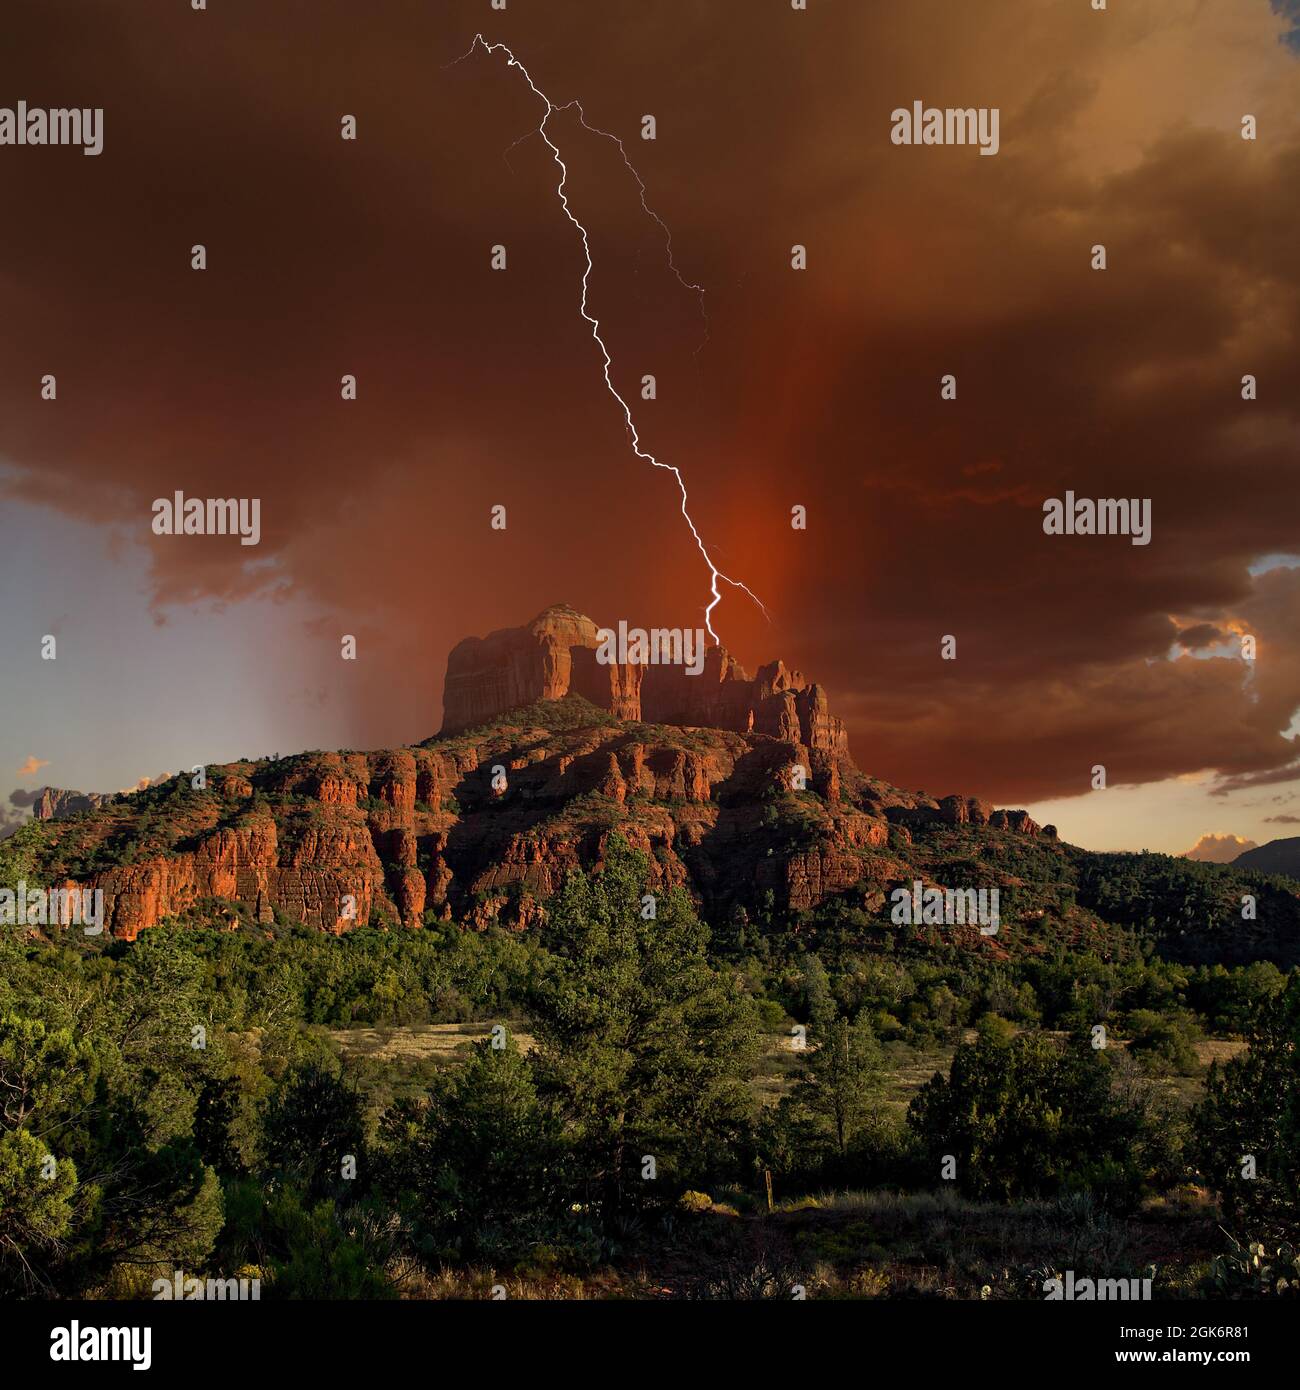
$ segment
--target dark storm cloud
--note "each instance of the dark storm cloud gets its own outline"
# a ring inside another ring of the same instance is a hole
[[[617,150],[560,113],[553,120],[597,261],[590,294],[648,447],[684,469],[694,515],[718,562],[769,601],[772,625],[731,591],[716,617],[723,639],[751,666],[779,654],[825,683],[864,766],[899,783],[1023,800],[1084,789],[1097,762],[1117,785],[1216,768],[1231,786],[1296,776],[1284,730],[1300,690],[1300,585],[1292,572],[1246,573],[1261,554],[1292,549],[1300,524],[1297,317],[1300,251],[1288,205],[1300,174],[1300,140],[1278,120],[1256,144],[1182,106],[1158,42],[1210,18],[1247,27],[1262,15],[1186,2],[1094,15],[922,1],[913,6],[815,7],[579,5],[506,13],[496,30],[558,102],[581,97],[589,121],[625,136],[686,277],[707,286],[708,342],[693,297],[674,281]],[[93,161],[6,150],[10,217],[2,224],[0,452],[16,468],[15,492],[128,530],[149,548],[156,606],[296,594],[323,613],[311,631],[286,634],[286,660],[355,632],[368,658],[337,687],[354,746],[414,739],[434,730],[445,654],[454,642],[566,600],[598,617],[698,623],[709,577],[682,522],[671,478],[634,459],[577,304],[582,248],[555,200],[555,161],[533,134],[541,110],[515,73],[481,53],[447,69],[491,16],[484,6],[229,3],[197,16],[182,6],[26,5],[11,20],[4,63],[33,100],[105,107],[105,153]],[[179,487],[192,496],[260,496],[264,539],[253,557],[224,541],[151,537],[149,503]],[[888,112],[915,99],[1002,107],[1002,152],[892,147]],[[1065,492],[1152,499],[1153,544],[1043,535],[1041,503]],[[1261,650],[1247,690],[1241,661],[1166,658],[1173,638],[1211,631],[1256,633]],[[1117,72],[1150,50],[1140,96],[1111,93]],[[1119,104],[1132,107],[1118,134],[1093,128]],[[43,372],[59,375],[58,404],[36,397]],[[357,374],[358,401],[339,401],[342,373]],[[358,142],[338,139],[342,114],[358,116]],[[657,114],[658,140],[636,138],[643,113]],[[1260,401],[1240,401],[1244,372],[1258,376]],[[1108,245],[1109,269],[1089,270],[1093,242]],[[505,534],[486,525],[496,502],[510,509]],[[957,401],[939,400],[939,376],[958,376]],[[793,243],[809,247],[808,271],[788,268]],[[209,270],[188,268],[194,242],[208,246]],[[808,506],[809,532],[789,528],[793,504]],[[658,400],[638,401],[646,372],[658,376]],[[510,252],[506,274],[488,269],[496,243]],[[958,637],[958,660],[939,660],[943,635]],[[1292,61],[1260,38],[1261,63]],[[1199,57],[1218,62],[1208,27]]]
[[[1273,11],[1286,19],[1291,26],[1280,37],[1280,41],[1300,55],[1300,0],[1270,0]]]
[[[44,789],[40,788],[30,791],[19,788],[9,792],[8,802],[0,802],[0,839],[6,838],[17,830],[27,818],[24,813],[38,801]]]
[[[1220,784],[1211,789],[1211,795],[1224,796],[1236,791],[1248,790],[1257,787],[1300,780],[1300,759],[1269,770],[1228,778]]]
[[[1192,625],[1177,632],[1177,643],[1186,650],[1197,650],[1209,647],[1227,640],[1228,634],[1210,623]]]

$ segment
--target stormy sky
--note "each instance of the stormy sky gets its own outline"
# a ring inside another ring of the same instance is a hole
[[[618,147],[561,109],[549,121],[592,252],[589,300],[646,449],[682,471],[692,516],[717,565],[759,595],[769,615],[726,586],[712,623],[749,669],[778,655],[825,684],[863,768],[902,785],[1040,808],[1081,844],[1187,850],[1202,834],[1272,839],[1300,807],[1300,351],[1300,14],[1290,0],[1089,0],[871,3],[734,0],[411,3],[273,0],[9,2],[0,65],[0,106],[103,107],[104,151],[0,146],[0,501],[4,514],[0,753],[14,785],[113,790],[168,767],[308,747],[381,747],[436,732],[448,648],[563,600],[605,622],[700,626],[710,584],[671,474],[635,457],[579,304],[584,247],[557,199],[558,165],[536,131],[545,107],[502,53],[467,52],[476,33],[507,45],[554,104],[623,139],[683,281]],[[914,103],[1000,109],[1000,152],[891,144],[891,111]],[[186,496],[261,498],[261,544],[151,533],[153,500]],[[1065,495],[1151,499],[1151,542],[1042,533],[1042,502]],[[359,660],[339,660],[342,634],[357,636]],[[57,661],[41,662],[43,635],[58,634]]]

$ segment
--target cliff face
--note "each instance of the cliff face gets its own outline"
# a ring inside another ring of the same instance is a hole
[[[320,754],[208,769],[209,790],[195,793],[183,779],[50,827],[45,869],[52,884],[103,890],[108,930],[129,940],[156,922],[225,901],[235,915],[270,924],[278,915],[335,932],[378,921],[418,927],[427,914],[482,925],[500,916],[526,924],[569,871],[598,863],[612,828],[651,855],[654,884],[687,887],[709,904],[751,902],[768,890],[783,907],[810,907],[862,877],[861,852],[887,844],[888,825],[875,808],[842,803],[837,779],[820,754],[796,743],[722,731],[655,730],[606,718],[589,706],[567,701],[552,707],[561,725],[585,716],[596,722],[575,729],[507,718],[474,737],[373,754]],[[799,796],[798,843],[770,811],[798,768],[811,769],[809,790]]]
[[[487,723],[511,709],[577,694],[619,719],[763,734],[835,754],[847,754],[847,739],[842,721],[830,715],[824,690],[778,660],[761,668],[754,679],[719,645],[708,647],[700,674],[691,674],[681,665],[603,663],[597,659],[599,628],[592,620],[561,604],[549,608],[524,627],[497,631],[484,638],[465,638],[450,654],[444,692],[444,736]]]
[[[572,649],[594,652],[599,643],[596,623],[564,605],[551,606],[525,627],[499,630],[485,638],[467,637],[450,652],[445,680],[443,735],[487,723],[503,712],[535,703],[563,698],[573,687]],[[609,668],[609,687],[603,694],[591,680],[589,689],[576,690],[603,708],[612,708],[614,687],[632,674],[621,668]]]

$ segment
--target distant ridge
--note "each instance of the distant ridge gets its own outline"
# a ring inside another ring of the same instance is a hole
[[[96,809],[113,798],[114,793],[85,793],[74,790],[46,787],[41,789],[38,799],[33,804],[33,818],[44,821],[60,819],[78,812]]]
[[[1234,866],[1300,878],[1300,836],[1275,839],[1263,845],[1244,852],[1232,861]]]

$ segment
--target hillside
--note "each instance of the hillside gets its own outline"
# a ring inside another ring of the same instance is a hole
[[[694,685],[678,669],[602,667],[588,660],[596,626],[570,610],[553,607],[527,627],[460,644],[449,663],[447,704],[454,727],[469,707],[491,711],[475,728],[454,728],[414,746],[375,752],[316,752],[207,767],[201,790],[185,774],[153,787],[27,826],[0,848],[0,880],[102,889],[108,933],[128,939],[166,919],[257,923],[300,922],[335,933],[366,924],[414,927],[437,921],[524,927],[545,919],[545,902],[571,870],[599,865],[611,831],[650,855],[652,889],[685,888],[719,931],[833,929],[879,946],[903,933],[922,940],[948,939],[996,957],[1076,941],[1113,953],[1122,948],[1115,925],[1149,936],[1171,957],[1194,962],[1300,961],[1300,901],[1293,888],[1246,865],[1208,866],[1158,855],[1096,855],[1064,844],[1021,811],[998,811],[971,797],[936,798],[895,788],[860,771],[822,689],[776,662],[753,678],[717,647]],[[891,893],[919,881],[928,888],[999,890],[999,931],[985,935],[974,925],[901,925],[891,919]],[[690,708],[720,726],[643,722],[641,704]],[[493,704],[540,694],[524,707],[494,711]],[[1256,918],[1242,920],[1242,895],[1257,898]],[[576,670],[587,695],[572,690]]]
[[[1275,839],[1241,854],[1233,861],[1234,867],[1257,870],[1269,874],[1278,874],[1300,879],[1300,836]]]

